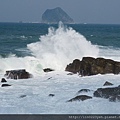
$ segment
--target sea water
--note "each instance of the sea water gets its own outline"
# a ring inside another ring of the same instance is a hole
[[[90,76],[81,77],[76,74],[74,75],[68,75],[64,72],[66,65],[73,61],[76,58],[81,60],[82,58],[88,56],[95,57],[102,57],[120,61],[120,25],[111,25],[89,24],[74,24],[64,25],[60,22],[59,25],[35,24],[31,23],[0,23],[0,77],[3,78],[6,70],[21,69],[25,69],[32,74],[33,74],[33,78],[28,79],[18,80],[7,79],[7,84],[12,85],[8,87],[0,87],[0,114],[6,114],[10,113],[15,114],[23,114],[27,113],[34,114],[94,114],[119,114],[119,102],[111,102],[107,99],[101,98],[97,98],[93,96],[93,92],[99,88],[104,87],[103,85],[107,80],[115,85],[111,86],[113,87],[120,85],[120,75],[115,75],[111,74]],[[81,93],[92,97],[92,99],[84,101],[79,101],[73,102],[68,103],[67,101],[76,96],[82,94],[78,94],[79,89],[89,89],[92,91],[87,93]],[[44,74],[42,69],[47,67],[57,70],[54,72]],[[49,94],[54,94],[54,97],[49,97]],[[24,95],[26,97],[20,97]]]
[[[65,70],[66,65],[73,61],[75,59],[82,59],[82,57],[90,56],[93,57],[103,57],[112,59],[116,60],[120,60],[120,25],[111,25],[89,24],[76,24],[64,25],[60,22],[59,25],[35,24],[31,23],[0,23],[0,70],[1,72],[5,72],[5,70],[12,69],[19,69],[24,68],[33,73],[34,74],[40,73],[43,68],[47,68],[48,67],[57,70]]]

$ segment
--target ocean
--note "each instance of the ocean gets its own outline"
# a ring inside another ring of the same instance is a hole
[[[70,63],[76,58],[81,60],[84,57],[102,57],[120,61],[120,25],[114,24],[67,24],[67,25],[60,22],[59,25],[50,24],[30,23],[0,23],[0,77],[3,78],[6,70],[26,69],[26,71],[30,72],[34,77],[27,80],[8,80],[8,83],[13,85],[10,87],[4,88],[0,87],[0,113],[33,113],[37,114],[41,113],[50,114],[78,113],[89,114],[87,113],[94,114],[109,114],[114,113],[112,114],[120,113],[118,106],[119,102],[115,103],[99,98],[94,98],[91,100],[86,101],[81,104],[80,102],[74,103],[66,103],[67,100],[76,95],[77,91],[81,88],[87,88],[95,90],[103,85],[106,80],[110,81],[116,86],[120,85],[119,78],[120,80],[120,75],[107,74],[107,75],[86,76],[81,78],[76,74],[72,76],[68,76],[66,72],[64,72],[66,66]],[[49,73],[44,73],[43,70],[45,68],[51,68],[56,71]],[[50,93],[54,93],[55,97],[47,99]],[[21,95],[25,95],[28,96],[24,98],[20,98]],[[93,93],[88,93],[92,96]],[[101,105],[104,105],[104,110],[103,108]],[[69,107],[73,107],[70,110]]]
[[[12,60],[12,58],[10,59],[9,58],[14,56],[15,62],[14,60],[14,64],[15,64],[19,58],[23,60],[22,62],[26,62],[25,58],[30,56],[32,60],[37,58],[37,59],[43,67],[51,67],[54,69],[60,70],[64,70],[66,65],[70,62],[72,62],[73,59],[78,58],[80,59],[85,56],[91,56],[98,57],[100,56],[114,59],[115,60],[120,60],[120,25],[116,25],[90,24],[72,24],[63,26],[42,24],[30,23],[0,23],[0,55],[1,61],[8,62],[3,60],[8,59],[9,59],[8,61]],[[12,62],[10,66],[8,63],[9,68],[6,66],[6,69],[10,69],[14,69],[14,67],[12,68]],[[1,72],[4,66],[0,65],[1,66],[0,70]],[[19,70],[19,66],[17,66],[18,68]]]

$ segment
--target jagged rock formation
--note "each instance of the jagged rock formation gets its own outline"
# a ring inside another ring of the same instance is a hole
[[[62,21],[64,23],[73,23],[74,22],[72,18],[64,11],[59,7],[52,9],[48,9],[43,13],[42,18],[42,23],[46,23],[49,24],[47,23],[53,24],[51,23],[55,24],[59,22],[60,21]]]
[[[92,90],[86,89],[82,89],[77,92],[79,93],[86,92],[90,92]]]
[[[87,57],[83,57],[82,61],[78,60],[80,59],[75,59],[72,64],[71,62],[69,65],[68,64],[65,70],[71,72],[75,73],[79,73],[82,76],[96,75],[99,74],[105,74],[109,73],[118,74],[120,73],[120,62],[115,61],[110,59],[100,58]]]
[[[55,70],[50,68],[46,68],[42,70],[45,72],[50,72]]]
[[[7,82],[5,78],[3,78],[2,77],[1,82]]]
[[[78,95],[80,96],[76,96],[76,97],[69,100],[68,101],[68,102],[79,101],[83,101],[88,99],[92,99],[92,97],[91,96],[83,95]]]
[[[112,86],[113,84],[107,81],[106,81],[103,86]]]
[[[5,77],[7,77],[7,79],[27,79],[32,77],[32,76],[28,71],[27,73],[25,69],[21,69],[19,70],[14,70],[6,71]]]
[[[109,101],[115,102],[116,101],[120,101],[120,86],[116,87],[110,88],[98,88],[94,93],[94,97],[99,97],[109,99]]]

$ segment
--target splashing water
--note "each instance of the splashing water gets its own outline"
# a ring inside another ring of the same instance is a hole
[[[39,42],[33,43],[27,45],[28,48],[36,58],[40,60],[40,62],[43,67],[43,68],[48,67],[58,70],[64,70],[67,64],[71,62],[75,59],[80,59],[85,56],[89,56],[96,57],[98,56],[99,50],[97,46],[91,44],[91,42],[86,40],[86,38],[82,35],[74,30],[70,27],[69,28],[65,27],[60,21],[58,29],[51,27],[48,30],[48,34],[46,35],[44,35],[39,38],[40,40]]]
[[[25,69],[27,69],[25,70],[31,73],[35,76],[38,75],[43,72],[42,69],[43,69],[41,63],[40,65],[40,61],[36,58],[28,56],[26,57],[17,57],[13,55],[11,55],[6,58],[0,58],[0,74],[3,73],[1,74],[5,74],[5,71],[10,70]]]

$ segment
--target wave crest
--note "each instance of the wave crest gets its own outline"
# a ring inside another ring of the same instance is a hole
[[[35,43],[28,44],[27,46],[28,48],[32,53],[35,57],[39,59],[43,67],[49,67],[53,68],[57,70],[61,70],[65,69],[65,66],[74,59],[78,58],[79,59],[80,59],[85,56],[88,56],[97,57],[99,50],[97,46],[91,44],[91,42],[86,40],[86,38],[82,35],[70,27],[69,28],[65,27],[60,21],[59,25],[60,26],[56,29],[52,27],[48,28],[48,34],[39,37],[40,41]]]

